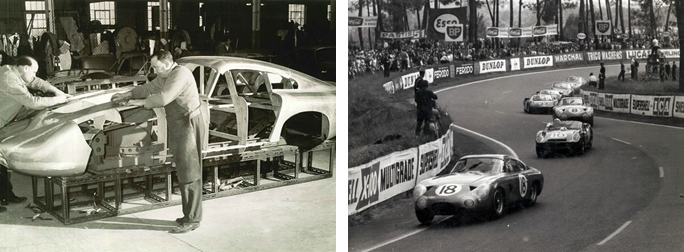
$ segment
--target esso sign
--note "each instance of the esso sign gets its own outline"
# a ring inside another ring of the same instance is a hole
[[[448,26],[452,26],[458,24],[460,24],[459,20],[455,15],[446,13],[439,16],[435,19],[433,26],[436,31],[442,33],[446,33],[446,27]]]
[[[586,37],[587,36],[583,33],[578,33],[577,36],[578,39],[585,39]]]

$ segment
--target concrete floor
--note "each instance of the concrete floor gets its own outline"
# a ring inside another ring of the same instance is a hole
[[[335,182],[337,176],[320,180],[238,195],[207,200],[203,201],[203,221],[197,230],[184,234],[169,234],[168,230],[176,226],[175,218],[183,216],[180,205],[82,223],[66,225],[57,220],[30,220],[34,213],[26,207],[31,201],[31,178],[14,172],[11,180],[15,188],[15,193],[30,198],[27,202],[6,206],[9,210],[0,214],[0,251],[259,251],[334,251],[336,247]],[[43,213],[43,217],[52,217],[49,213]]]

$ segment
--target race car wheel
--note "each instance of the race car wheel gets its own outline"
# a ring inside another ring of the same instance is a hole
[[[593,131],[594,130],[590,129],[590,137],[589,141],[587,145],[587,149],[591,149],[593,146]]]
[[[528,105],[524,105],[524,112],[526,113],[530,113],[530,109],[529,109]]]
[[[525,205],[528,207],[532,206],[536,203],[538,194],[537,190],[538,190],[537,186],[536,184],[532,184],[529,192],[530,194],[530,198]]]
[[[499,218],[503,216],[504,215],[504,211],[505,201],[503,193],[501,189],[497,189],[494,193],[493,197],[492,198],[492,203],[490,215],[490,220],[494,220]]]
[[[577,144],[579,144],[578,149],[578,153],[579,155],[583,155],[584,154],[586,150],[586,146],[584,142],[585,141],[581,141]]]
[[[424,225],[429,225],[434,218],[434,213],[431,211],[427,209],[425,210],[423,210],[416,208],[415,209],[416,216],[419,222]]]
[[[540,158],[544,158],[545,156],[544,149],[538,146],[536,148],[536,153],[539,159]]]
[[[594,121],[593,117],[587,122],[593,127],[594,125]]]
[[[526,113],[530,113],[527,101],[529,100],[529,98],[525,98],[524,103],[524,112]]]

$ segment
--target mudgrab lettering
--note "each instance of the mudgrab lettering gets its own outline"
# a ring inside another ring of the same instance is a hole
[[[392,164],[392,165],[382,168],[380,172],[380,190],[381,192],[401,183],[414,180],[415,172],[415,158],[411,158],[409,159],[400,161]]]

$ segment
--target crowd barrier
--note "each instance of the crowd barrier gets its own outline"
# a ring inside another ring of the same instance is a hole
[[[348,215],[355,214],[394,196],[413,189],[418,182],[436,175],[448,165],[453,155],[453,131],[450,127],[446,134],[439,139],[410,149],[389,154],[362,165],[348,169]]]
[[[633,50],[594,51],[562,53],[563,54],[519,56],[502,59],[468,62],[456,62],[452,64],[440,65],[433,67],[425,68],[425,74],[424,79],[431,84],[439,79],[448,78],[454,78],[460,75],[475,75],[496,72],[508,72],[536,68],[559,66],[564,66],[570,63],[595,63],[606,61],[629,60],[633,58],[644,60],[647,59],[651,51],[650,49],[639,49]],[[388,93],[393,94],[400,90],[413,88],[415,80],[419,76],[419,72],[411,72],[384,83],[383,86]],[[679,59],[680,55],[679,49],[659,49],[659,52],[668,60],[675,59]]]
[[[684,118],[684,96],[641,95],[602,93],[598,92],[581,90],[580,94],[584,99],[588,101],[593,108],[601,111],[605,111],[659,117],[671,117]]]

